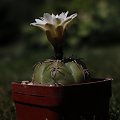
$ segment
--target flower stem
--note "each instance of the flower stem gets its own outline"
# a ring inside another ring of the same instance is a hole
[[[63,45],[59,45],[57,44],[53,46],[54,48],[55,55],[55,59],[57,59],[61,60],[63,57]]]

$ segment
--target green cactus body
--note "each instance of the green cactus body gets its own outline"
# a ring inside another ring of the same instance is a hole
[[[64,85],[77,84],[83,81],[85,78],[83,67],[76,62],[77,61],[73,61],[67,62],[65,63],[60,60],[48,60],[41,63],[38,63],[35,67],[33,74],[33,77],[32,82],[35,83],[45,85]]]

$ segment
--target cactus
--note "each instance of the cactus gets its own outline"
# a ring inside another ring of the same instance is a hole
[[[78,64],[76,60],[70,60],[66,62],[61,60],[47,60],[41,63],[39,63],[36,65],[33,73],[32,82],[35,83],[43,85],[54,85],[56,86],[63,85],[78,84],[84,81],[85,79],[85,72],[84,72],[85,70],[82,65]]]
[[[81,60],[73,59],[63,59],[63,46],[64,38],[63,36],[65,31],[68,26],[77,15],[77,13],[75,13],[69,16],[67,16],[68,14],[68,10],[67,12],[63,12],[59,15],[53,15],[55,14],[50,15],[49,13],[44,13],[43,17],[40,17],[40,19],[35,19],[35,23],[31,23],[31,25],[36,26],[41,29],[45,32],[49,41],[53,47],[55,55],[55,59],[50,59],[36,65],[33,73],[32,82],[37,84],[46,85],[53,85],[57,86],[62,85],[79,84],[79,83],[84,81],[88,76],[89,78],[89,73],[84,64],[79,61]]]

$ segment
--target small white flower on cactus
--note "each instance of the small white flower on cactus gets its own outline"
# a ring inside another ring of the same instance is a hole
[[[57,43],[61,42],[61,41],[63,38],[64,31],[66,28],[77,15],[77,13],[73,14],[69,16],[66,15],[68,15],[68,11],[66,12],[62,12],[59,16],[58,14],[56,15],[52,14],[51,16],[49,13],[44,13],[43,17],[40,17],[40,19],[35,19],[36,22],[35,23],[31,23],[31,25],[39,27],[41,29],[46,32],[48,39],[53,45]]]

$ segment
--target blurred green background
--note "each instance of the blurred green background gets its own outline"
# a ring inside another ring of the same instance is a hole
[[[111,100],[110,109],[110,116],[111,120],[120,120],[120,79],[119,81],[120,73],[119,75],[120,67],[120,6],[120,0],[58,0],[57,1],[53,0],[0,0],[0,62],[0,120],[15,120],[15,108],[13,103],[11,99],[11,83],[14,81],[31,80],[33,69],[34,64],[45,59],[49,58],[54,55],[52,48],[50,44],[47,40],[46,35],[42,31],[37,28],[30,26],[30,23],[34,22],[34,19],[43,16],[43,13],[47,12],[50,13],[59,14],[63,12],[69,11],[69,15],[70,14],[77,12],[78,16],[77,18],[65,33],[64,40],[65,38],[64,52],[64,56],[68,57],[71,56],[76,56],[84,59],[85,62],[93,77],[103,78],[106,77],[111,77],[115,80],[112,83],[113,91],[113,95]]]

